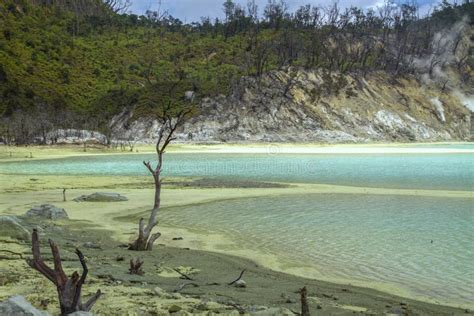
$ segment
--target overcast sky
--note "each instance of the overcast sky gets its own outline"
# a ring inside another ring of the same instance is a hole
[[[212,18],[218,17],[222,17],[222,5],[225,0],[161,0],[161,8],[168,11],[174,17],[187,22],[200,21],[201,17],[208,16]],[[158,7],[159,0],[132,0],[133,3],[131,9],[132,12],[139,15],[145,13],[146,10],[156,10]],[[384,0],[339,0],[340,7],[347,7],[352,5],[359,7],[368,8],[384,2]],[[287,0],[290,10],[293,11],[302,5],[309,4],[325,6],[331,3],[330,1],[320,0]],[[417,0],[422,12],[426,12],[440,0]],[[255,0],[259,7],[261,13],[268,0]],[[234,0],[235,3],[246,5],[247,0]]]

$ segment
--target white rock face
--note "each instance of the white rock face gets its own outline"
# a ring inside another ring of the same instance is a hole
[[[95,143],[106,144],[106,136],[98,132],[94,131],[85,130],[67,129],[58,129],[47,134],[47,143],[49,144],[53,143],[58,144],[81,144],[85,142],[88,143]]]
[[[436,91],[428,91],[413,80],[409,83],[410,87],[398,86],[382,74],[373,74],[367,77],[332,74],[328,75],[319,70],[305,71],[286,71],[273,71],[265,75],[259,80],[252,77],[244,77],[233,86],[228,96],[219,95],[213,98],[203,98],[199,104],[199,113],[176,132],[177,141],[198,143],[231,142],[315,142],[338,143],[378,141],[433,141],[457,139],[464,140],[470,137],[470,123],[469,112],[457,98],[443,100],[443,115],[435,108],[430,100]],[[142,142],[153,143],[161,126],[151,119],[143,118],[133,122],[128,121],[132,116],[132,112],[125,112],[113,119],[117,127],[116,134],[137,138]]]

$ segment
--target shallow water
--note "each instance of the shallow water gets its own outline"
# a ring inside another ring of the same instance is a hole
[[[457,190],[472,190],[474,186],[474,162],[472,154],[408,154],[403,155],[385,154],[373,155],[351,154],[332,155],[324,154],[280,154],[276,155],[262,154],[166,154],[164,176],[188,176],[292,182],[321,183],[370,187],[428,189]],[[141,162],[145,160],[155,160],[155,155],[115,155],[93,156],[48,160],[38,160],[4,163],[0,163],[0,173],[43,174],[85,174],[108,175],[147,175],[147,171]]]
[[[239,239],[244,245],[270,252],[288,260],[309,265],[317,271],[315,277],[380,286],[386,289],[401,289],[413,297],[433,299],[445,303],[469,305],[474,301],[474,198],[458,198],[410,196],[331,194],[309,194],[229,200],[162,210],[162,223],[223,232]],[[179,154],[166,154],[164,174],[170,176],[211,177],[229,179],[248,179],[266,181],[321,183],[370,187],[474,191],[474,162],[472,154],[381,154],[375,155],[353,154],[277,154]],[[148,175],[141,161],[154,159],[155,155],[106,155],[61,159],[0,163],[0,173],[45,174]]]
[[[474,230],[474,212],[472,199],[377,195],[321,194],[238,199],[189,206],[172,208],[162,211],[162,223],[227,233],[252,248],[269,251],[287,260],[313,266],[318,270],[317,277],[329,280],[354,281],[364,284],[375,283],[408,291],[411,297],[426,298],[457,304],[470,304],[474,299]]]

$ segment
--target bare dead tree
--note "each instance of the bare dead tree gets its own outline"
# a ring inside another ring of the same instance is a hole
[[[301,316],[310,316],[309,305],[308,307],[307,296],[307,291],[306,287],[302,287],[304,288],[300,289],[301,303]]]
[[[27,261],[28,265],[39,272],[56,285],[57,289],[61,312],[61,315],[67,315],[79,311],[90,311],[93,306],[102,294],[100,290],[99,290],[83,304],[81,301],[81,290],[88,273],[88,268],[84,257],[80,250],[76,248],[76,253],[82,266],[83,270],[81,277],[76,270],[69,279],[62,268],[62,261],[59,252],[58,246],[50,239],[49,244],[52,252],[54,264],[54,269],[52,269],[47,265],[46,265],[41,256],[39,239],[37,230],[34,228],[32,235],[32,247],[33,259],[28,259]]]
[[[126,12],[130,7],[132,5],[132,1],[130,0],[104,0],[103,2],[108,9],[115,13],[126,13]]]
[[[166,107],[157,115],[161,125],[161,127],[158,133],[158,138],[156,143],[157,163],[155,167],[148,161],[142,161],[153,177],[155,190],[154,203],[150,216],[146,225],[145,224],[145,219],[141,218],[139,221],[139,226],[138,237],[133,243],[129,245],[129,250],[144,251],[146,250],[151,251],[154,243],[161,235],[159,232],[152,234],[152,230],[158,223],[158,211],[160,207],[161,197],[161,188],[162,182],[161,175],[163,164],[163,156],[168,145],[175,139],[174,134],[178,128],[183,125],[185,121],[189,116],[193,109],[192,107],[182,107],[177,110],[172,108],[172,101],[169,101]]]

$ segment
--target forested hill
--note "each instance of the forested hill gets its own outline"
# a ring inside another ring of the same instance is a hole
[[[253,85],[258,85],[262,78],[272,71],[290,69],[321,71],[322,83],[309,92],[315,100],[328,93],[338,94],[345,85],[347,76],[365,77],[380,72],[391,78],[417,80],[446,93],[464,90],[473,85],[472,22],[474,18],[474,4],[467,0],[461,5],[452,5],[445,1],[429,16],[421,18],[415,4],[395,5],[389,2],[378,10],[343,9],[334,4],[322,8],[308,5],[290,13],[284,1],[269,1],[262,17],[252,1],[245,8],[228,0],[223,5],[226,19],[204,18],[199,23],[185,24],[164,12],[147,12],[146,17],[123,13],[122,1],[70,0],[3,0],[0,4],[0,92],[1,138],[21,144],[44,138],[50,131],[61,128],[98,130],[111,137],[113,130],[110,123],[113,117],[127,109],[133,109],[133,118],[146,116],[148,109],[141,106],[142,96],[173,86],[179,86],[178,99],[183,91],[194,90],[199,99],[210,99],[233,92],[242,78],[252,78]]]

